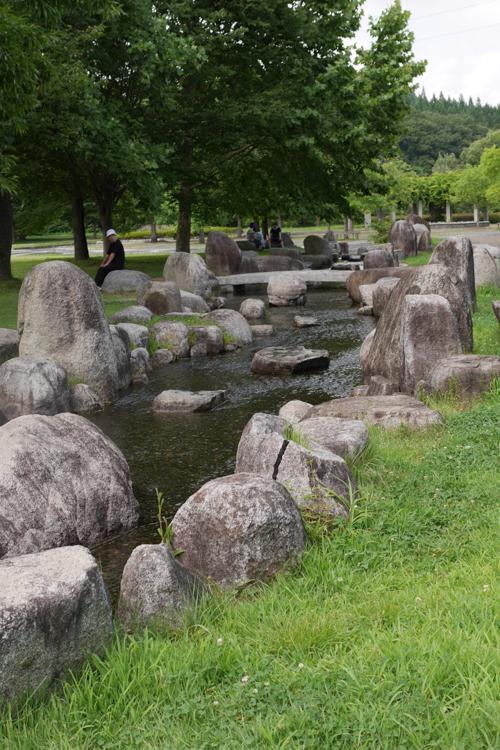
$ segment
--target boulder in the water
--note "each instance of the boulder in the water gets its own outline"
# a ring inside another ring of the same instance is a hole
[[[315,371],[329,368],[330,356],[328,350],[316,350],[308,349],[302,346],[295,347],[270,347],[257,351],[253,358],[251,366],[252,372],[263,375],[282,376],[290,375],[304,372]]]
[[[204,412],[209,411],[222,403],[225,398],[225,390],[209,391],[201,391],[195,392],[180,390],[165,390],[155,397],[153,404],[153,412],[158,413],[183,412]]]
[[[44,361],[25,358],[13,358],[0,365],[0,412],[9,420],[23,415],[34,414],[41,414],[50,416],[70,410],[70,394],[66,372],[62,367],[50,361]]]

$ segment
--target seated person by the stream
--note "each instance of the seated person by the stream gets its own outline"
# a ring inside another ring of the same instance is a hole
[[[97,271],[95,278],[95,282],[97,286],[101,287],[106,277],[111,271],[124,269],[125,265],[125,253],[123,245],[114,229],[109,229],[106,233],[106,238],[108,242],[108,248],[105,256],[100,266]]]
[[[276,221],[272,227],[270,231],[270,247],[282,247],[281,228]]]

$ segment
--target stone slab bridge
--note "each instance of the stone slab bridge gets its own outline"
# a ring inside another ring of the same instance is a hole
[[[267,285],[272,278],[283,278],[288,276],[301,279],[307,283],[315,286],[319,285],[344,286],[348,276],[353,272],[349,270],[314,270],[305,269],[305,270],[265,272],[257,272],[245,274],[238,274],[218,277],[220,285],[245,286]]]

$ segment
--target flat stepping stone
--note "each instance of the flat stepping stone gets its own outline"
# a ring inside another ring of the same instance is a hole
[[[412,429],[424,428],[434,425],[441,425],[444,421],[439,413],[429,408],[419,400],[405,394],[396,394],[384,396],[358,396],[336,399],[314,406],[308,417],[338,417],[348,419],[358,419],[370,424],[376,424],[384,428],[396,428],[403,424]]]
[[[180,412],[199,412],[210,411],[225,400],[225,390],[209,391],[202,391],[194,392],[179,390],[165,390],[156,397],[153,402],[153,411],[157,413]]]
[[[268,347],[255,353],[252,362],[251,367],[252,373],[277,376],[289,375],[303,372],[320,370],[329,368],[330,356],[328,350],[313,350],[300,346],[298,347]]]
[[[293,317],[293,323],[295,327],[300,328],[311,327],[320,325],[318,319],[312,316],[297,316],[299,315]]]
[[[253,336],[258,337],[263,337],[272,335],[274,331],[274,326],[266,324],[262,324],[260,325],[250,325]]]

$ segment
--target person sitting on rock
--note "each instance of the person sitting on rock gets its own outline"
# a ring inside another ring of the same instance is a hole
[[[254,224],[254,243],[257,250],[265,249],[265,242],[263,234],[258,224]]]
[[[97,271],[95,278],[95,282],[98,287],[102,287],[105,278],[111,271],[124,269],[125,263],[125,253],[123,245],[114,229],[108,229],[106,233],[106,237],[108,244],[108,248],[102,262]]]
[[[281,228],[276,221],[271,228],[270,233],[270,247],[282,247]]]

